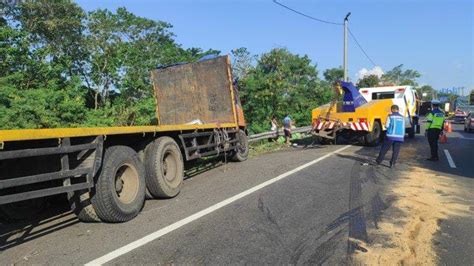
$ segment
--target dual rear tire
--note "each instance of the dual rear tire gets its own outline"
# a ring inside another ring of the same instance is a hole
[[[142,160],[141,161],[136,151],[126,146],[113,146],[108,148],[105,153],[101,171],[96,183],[95,191],[86,191],[76,192],[70,196],[70,201],[77,216],[83,221],[91,222],[99,220],[112,223],[129,221],[138,215],[144,204],[145,198],[172,198],[179,194],[183,184],[184,174],[184,165],[181,150],[172,137],[160,137],[146,146]],[[233,155],[233,161],[246,161],[249,151],[248,140],[244,131],[240,130],[238,134],[239,144]]]
[[[138,155],[132,148],[125,146],[116,146],[110,147],[106,150],[101,172],[98,178],[95,189],[95,194],[92,198],[92,202],[93,210],[84,206],[78,210],[77,214],[80,219],[84,221],[96,221],[95,217],[99,218],[101,221],[115,223],[128,221],[136,217],[143,207],[146,196],[154,198],[172,198],[179,194],[183,182],[184,170],[183,159],[179,147],[173,139],[168,137],[161,137],[148,145],[145,150],[144,163],[140,160]]]

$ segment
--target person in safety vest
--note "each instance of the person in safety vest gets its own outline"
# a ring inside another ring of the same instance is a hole
[[[376,161],[377,164],[381,164],[388,150],[392,147],[392,157],[390,161],[390,168],[396,167],[395,166],[401,146],[404,140],[405,130],[405,120],[403,116],[399,112],[399,107],[396,105],[391,105],[391,114],[387,117],[386,124],[386,137],[383,143]]]
[[[436,100],[432,100],[432,111],[427,115],[427,119],[426,130],[425,135],[427,136],[430,147],[431,153],[431,157],[426,160],[433,161],[439,161],[438,152],[438,141],[440,134],[441,134],[445,119],[445,113],[439,109],[440,102]]]

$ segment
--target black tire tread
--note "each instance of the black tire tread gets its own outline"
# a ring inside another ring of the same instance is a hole
[[[376,140],[373,135],[374,131],[372,128],[372,132],[368,133],[365,137],[365,141],[367,146],[374,147],[381,143],[380,142],[382,137],[382,129],[381,125],[379,121],[375,121],[374,123],[374,127],[377,125],[379,128],[380,135],[379,136]]]
[[[105,153],[101,174],[96,185],[96,193],[92,200],[95,211],[102,221],[107,222],[125,222],[130,220],[137,216],[145,201],[144,168],[140,161],[136,152],[128,146],[112,146],[107,149]],[[109,185],[109,179],[105,176],[115,169],[114,162],[124,156],[129,159],[132,164],[136,167],[142,183],[139,187],[143,187],[139,191],[137,196],[138,200],[138,208],[135,208],[136,211],[127,214],[120,211],[114,204],[113,194],[108,192],[110,192]]]
[[[145,154],[146,183],[149,193],[155,198],[172,198],[178,195],[181,189],[183,183],[184,175],[184,165],[182,156],[179,147],[173,138],[164,136],[157,139],[146,147]],[[157,161],[157,157],[162,155],[157,153],[164,151],[167,146],[172,145],[173,147],[179,154],[178,158],[177,172],[180,176],[181,180],[179,184],[176,188],[170,188],[166,182],[161,176],[157,176],[157,173],[161,173],[161,159]]]
[[[249,151],[248,138],[245,132],[241,129],[240,129],[238,133],[240,138],[243,138],[244,141],[246,146],[246,150],[243,155],[238,151],[237,150],[233,153],[232,160],[233,161],[238,162],[242,162],[247,160],[248,158]]]
[[[72,212],[77,216],[80,221],[85,222],[100,222],[101,220],[93,207],[91,202],[90,191],[86,190],[81,190],[69,193],[68,194],[68,199]]]

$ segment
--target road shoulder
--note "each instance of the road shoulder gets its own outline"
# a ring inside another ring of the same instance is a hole
[[[395,170],[382,166],[376,167],[376,174],[382,187],[381,198],[386,207],[377,223],[369,224],[367,229],[369,242],[358,239],[354,240],[361,248],[355,251],[353,258],[357,264],[376,264],[380,265],[391,264],[434,264],[440,262],[451,264],[455,261],[447,262],[439,247],[443,245],[443,236],[448,235],[447,225],[459,223],[456,221],[465,221],[458,226],[465,227],[466,223],[472,223],[472,203],[474,199],[465,183],[465,177],[444,172],[431,162],[427,162],[422,155],[427,153],[423,137],[419,137],[414,140],[409,140],[401,150],[400,163]],[[447,245],[453,254],[463,254],[452,249],[460,245],[462,239],[451,240],[457,244]],[[466,233],[471,239],[474,231],[465,228],[458,228]],[[472,263],[472,258],[466,257],[466,261]],[[448,164],[443,160],[438,164]]]

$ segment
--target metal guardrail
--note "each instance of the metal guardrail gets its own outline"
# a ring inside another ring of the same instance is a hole
[[[282,129],[277,130],[279,131],[270,131],[257,134],[250,135],[248,139],[249,142],[252,142],[265,139],[271,138],[275,138],[279,136],[283,136],[284,134]],[[306,133],[310,131],[312,127],[310,126],[304,126],[306,127],[301,127],[292,129],[292,133]]]

